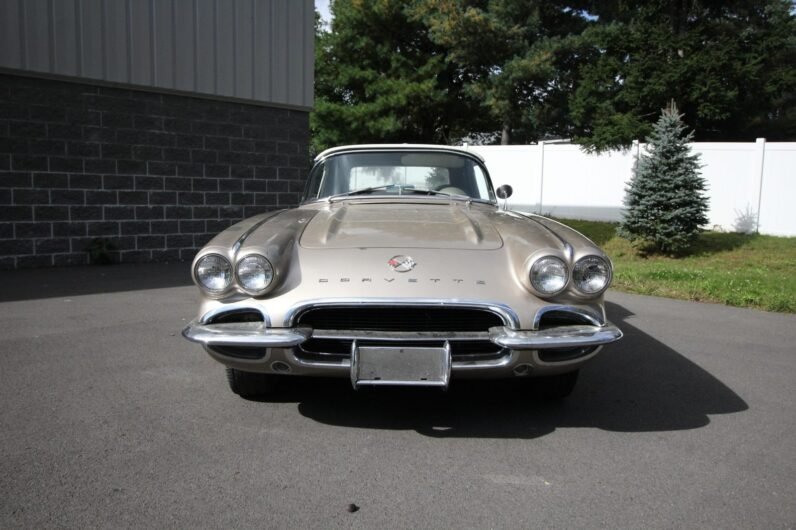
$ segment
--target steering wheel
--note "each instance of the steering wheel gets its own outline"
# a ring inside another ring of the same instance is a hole
[[[443,193],[447,193],[453,195],[458,195],[467,196],[467,193],[463,190],[457,187],[446,185],[438,186],[435,191],[439,191]]]

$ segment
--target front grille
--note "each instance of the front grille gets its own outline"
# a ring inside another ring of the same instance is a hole
[[[360,307],[326,307],[312,308],[300,314],[297,319],[297,325],[308,326],[317,330],[348,330],[414,332],[459,332],[472,331],[485,332],[491,327],[504,325],[502,318],[497,314],[487,310],[475,308],[398,306],[388,307],[358,306]]]

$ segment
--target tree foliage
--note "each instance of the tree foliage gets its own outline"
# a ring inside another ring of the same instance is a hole
[[[705,181],[700,175],[699,155],[691,154],[688,143],[692,140],[693,132],[688,133],[676,106],[672,101],[670,106],[664,109],[648,140],[647,155],[640,155],[634,174],[626,190],[625,205],[627,209],[620,227],[620,234],[630,240],[653,246],[658,251],[675,254],[685,252],[697,237],[701,226],[707,223],[708,200],[705,195]]]
[[[796,18],[788,0],[333,0],[331,31],[318,30],[316,40],[316,108],[312,118],[314,145],[317,149],[343,143],[377,141],[455,142],[474,133],[486,133],[505,142],[524,143],[551,138],[572,138],[593,150],[624,146],[650,133],[658,110],[673,98],[680,105],[697,140],[749,140],[758,136],[780,141],[796,139]]]
[[[570,104],[577,140],[598,149],[622,146],[649,133],[653,115],[671,99],[677,101],[698,141],[747,140],[760,136],[773,140],[796,138],[796,24],[789,1],[781,0],[623,0],[592,3],[589,11],[599,19],[581,35],[581,58],[577,86],[570,96]]]
[[[449,143],[453,136],[465,134],[471,123],[478,123],[478,119],[468,114],[461,80],[454,75],[453,68],[445,61],[444,50],[432,42],[425,27],[411,15],[405,1],[393,0],[336,0],[331,7],[334,16],[330,32],[316,31],[316,64],[315,111],[312,116],[313,145],[316,150],[345,143],[400,142],[426,142]]]

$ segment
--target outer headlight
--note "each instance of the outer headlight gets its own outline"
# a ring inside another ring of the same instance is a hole
[[[223,256],[216,254],[209,254],[200,258],[195,267],[195,276],[200,286],[211,293],[220,293],[226,290],[230,285],[232,281],[232,267],[229,261]]]
[[[238,262],[236,272],[238,282],[242,288],[250,294],[258,294],[266,289],[272,282],[274,275],[274,270],[271,264],[264,256],[253,254],[245,257]]]
[[[608,287],[612,276],[611,265],[604,259],[597,256],[587,256],[577,261],[573,270],[573,282],[576,289],[585,294],[596,294]]]
[[[538,291],[546,295],[552,295],[561,291],[566,287],[568,279],[568,271],[567,266],[564,261],[557,257],[553,256],[546,256],[537,260],[532,266],[530,272],[530,280],[533,287]]]

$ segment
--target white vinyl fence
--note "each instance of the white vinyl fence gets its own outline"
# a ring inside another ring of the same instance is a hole
[[[578,145],[541,143],[537,145],[511,146],[471,146],[467,148],[484,157],[494,185],[510,184],[515,191],[509,202],[510,209],[574,219],[620,221],[626,184],[631,178],[637,155],[646,145],[635,143],[631,149],[597,154],[584,153]],[[691,143],[692,152],[699,153],[703,176],[707,182],[709,201],[709,229],[728,231],[755,231],[768,235],[796,236],[796,143],[768,143],[762,138],[753,143]]]

